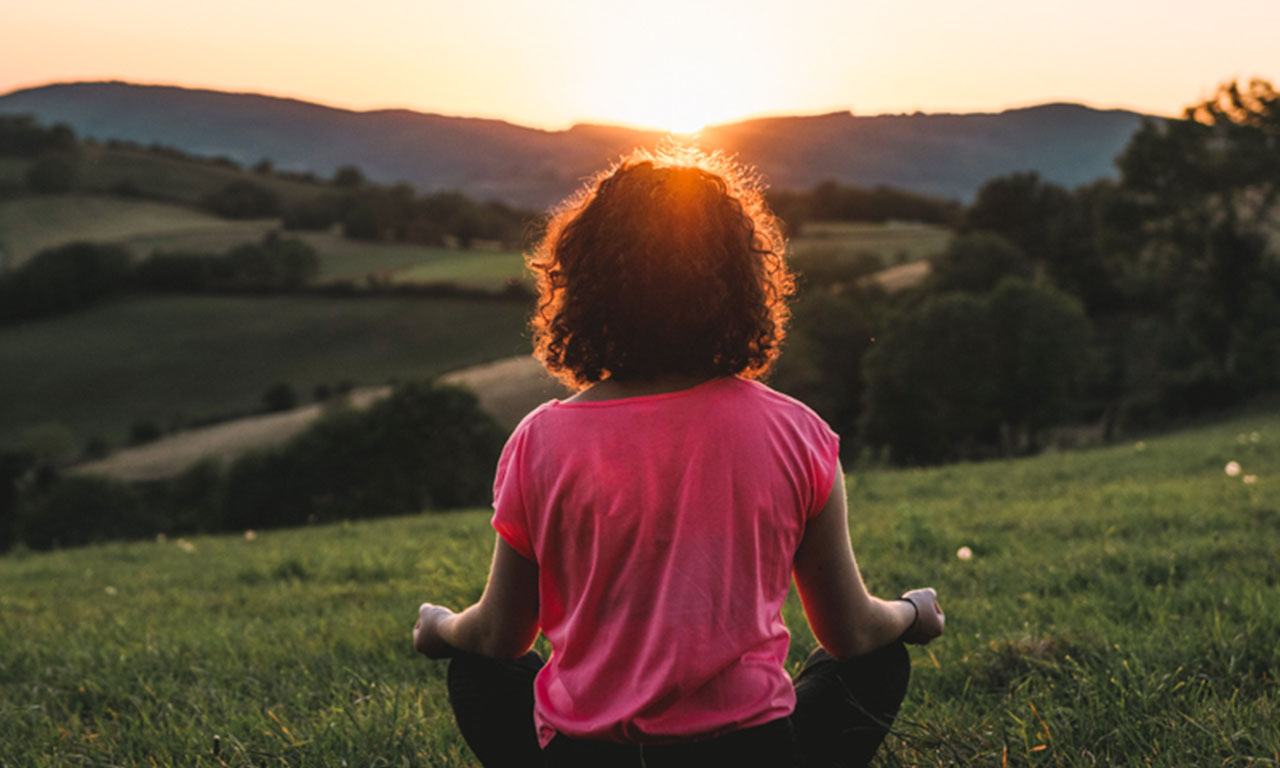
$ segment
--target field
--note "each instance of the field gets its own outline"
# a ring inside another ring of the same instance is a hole
[[[232,222],[192,209],[173,204],[102,196],[70,195],[62,196],[28,197],[0,202],[0,242],[8,252],[4,267],[16,266],[44,248],[78,240],[118,242],[145,235],[217,233],[228,229],[239,230],[246,228],[245,222]]]
[[[243,221],[222,219],[202,211],[173,204],[105,196],[71,195],[17,198],[0,204],[0,244],[7,249],[5,268],[16,266],[42,249],[78,240],[121,243],[142,259],[156,251],[221,253],[238,244],[259,241],[267,232],[280,229],[279,221],[270,219]],[[373,275],[401,283],[428,282],[455,282],[466,287],[496,290],[524,276],[522,255],[513,252],[480,249],[466,250],[393,243],[373,243],[347,239],[334,232],[285,232],[285,236],[301,238],[315,249],[320,259],[320,282],[339,279],[358,280]]]
[[[313,403],[289,411],[243,417],[204,427],[184,430],[145,444],[113,452],[105,459],[78,465],[74,471],[112,476],[127,481],[146,481],[173,477],[197,462],[211,458],[224,462],[232,460],[250,450],[282,444],[305,429],[325,412],[326,404]],[[568,392],[546,373],[540,364],[528,353],[451,371],[439,378],[441,382],[467,388],[477,396],[480,406],[506,430],[511,431],[529,411],[548,399],[565,396]],[[359,388],[350,393],[347,402],[356,407],[363,407],[390,393],[389,386]]]
[[[145,196],[196,204],[207,194],[237,179],[248,179],[271,189],[285,202],[314,197],[326,191],[326,186],[320,183],[302,182],[220,166],[209,162],[164,156],[142,150],[81,145],[79,185],[86,189],[108,189],[127,182]]]
[[[934,584],[948,613],[947,635],[931,646],[913,649],[913,682],[881,765],[1097,766],[1273,766],[1280,758],[1280,594],[1280,510],[1280,414],[1269,412],[1109,448],[939,469],[855,472],[850,477],[851,522],[859,560],[871,589],[887,596],[916,585]],[[17,552],[0,560],[0,765],[473,766],[452,724],[443,689],[445,665],[414,657],[408,638],[418,603],[427,598],[460,608],[479,596],[493,540],[484,511],[474,511],[283,531],[112,544],[47,554]],[[794,668],[814,645],[793,598],[783,612],[794,632],[789,664]],[[1243,465],[1240,477],[1223,473],[1229,460]],[[974,553],[968,561],[955,556],[962,545]]]
[[[923,260],[944,251],[952,236],[951,230],[932,225],[909,223],[808,222],[802,228],[801,235],[792,240],[791,248],[796,255],[806,257],[824,256],[837,259],[853,257],[861,253],[877,254],[884,268]]]
[[[444,299],[384,298],[165,296],[123,299],[34,323],[0,328],[0,357],[6,369],[0,379],[0,446],[20,439],[23,431],[54,420],[72,433],[76,448],[93,434],[120,443],[135,420],[149,419],[166,426],[194,419],[257,410],[265,390],[276,382],[288,383],[306,400],[316,385],[383,384],[390,379],[432,375],[528,351],[523,335],[525,304]]]

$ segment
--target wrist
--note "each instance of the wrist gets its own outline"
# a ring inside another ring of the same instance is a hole
[[[897,642],[913,642],[912,636],[919,624],[919,607],[915,601],[906,596],[902,596],[894,600],[904,602],[911,606],[912,610],[912,618],[910,623],[906,629],[897,637]]]

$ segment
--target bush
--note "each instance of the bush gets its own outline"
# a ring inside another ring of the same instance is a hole
[[[1036,265],[1014,245],[1000,235],[984,232],[956,237],[946,250],[932,261],[932,288],[937,291],[961,291],[978,294],[990,291],[1005,277],[1033,278]]]
[[[157,422],[147,419],[140,419],[133,422],[130,428],[129,444],[135,446],[152,442],[160,438],[163,434],[163,430]]]
[[[272,217],[278,215],[280,211],[279,199],[275,192],[264,186],[249,180],[235,180],[216,191],[207,194],[203,199],[204,206],[214,213],[226,218],[239,219]]]
[[[314,521],[371,517],[484,504],[489,500],[493,471],[505,433],[480,409],[473,395],[462,390],[425,384],[399,385],[391,395],[363,411],[335,410],[280,449],[247,455],[233,463],[226,476],[223,525],[233,529],[294,525]]]
[[[986,305],[981,299],[963,293],[931,297],[917,308],[898,319],[870,350],[864,362],[867,379],[866,441],[873,446],[888,448],[892,460],[912,464],[925,464],[976,456],[979,444],[994,442],[997,413],[994,407],[996,384],[992,373],[996,368],[996,342]]]
[[[64,194],[73,190],[78,174],[77,163],[74,155],[68,152],[49,152],[41,155],[26,171],[25,182],[30,191],[37,194]]]
[[[335,198],[326,196],[310,198],[290,203],[284,207],[282,215],[282,226],[288,230],[327,230],[337,222],[339,217],[339,203]]]
[[[0,323],[29,319],[77,308],[128,288],[133,256],[121,246],[78,242],[41,251],[16,269],[0,275]]]
[[[298,400],[296,392],[291,386],[285,383],[277,383],[268,388],[263,396],[264,409],[268,412],[277,412],[290,410],[296,407]]]
[[[0,119],[0,155],[11,155],[27,157],[34,157],[47,152],[74,152],[77,147],[76,135],[69,126],[59,123],[47,128],[41,127],[31,115],[2,115]]]
[[[900,318],[870,351],[863,366],[867,376],[866,440],[874,446],[887,448],[894,461],[921,464],[1033,450],[1041,430],[1070,416],[1075,388],[1087,369],[1092,330],[1079,301],[1048,286],[1008,277],[986,296],[957,293],[934,296]]]
[[[17,522],[18,536],[27,546],[38,549],[77,545],[111,539],[150,536],[163,527],[164,521],[148,511],[140,502],[138,494],[125,483],[104,477],[71,475],[60,478],[46,492],[34,492],[35,498],[23,501]]]
[[[297,238],[282,238],[274,231],[268,233],[260,243],[247,243],[233,247],[223,255],[192,253],[156,253],[138,265],[134,272],[136,284],[143,289],[163,291],[284,290],[295,290],[307,284],[319,272],[319,258],[313,248]]]

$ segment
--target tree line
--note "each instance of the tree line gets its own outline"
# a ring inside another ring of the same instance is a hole
[[[931,265],[931,275],[922,285],[889,296],[855,270],[843,276],[815,271],[796,307],[791,350],[781,358],[776,384],[810,402],[846,436],[846,450],[911,464],[1024,453],[1043,448],[1051,428],[1065,423],[1098,422],[1105,438],[1236,404],[1280,387],[1280,268],[1275,221],[1280,190],[1280,95],[1265,81],[1223,84],[1211,99],[1188,108],[1182,120],[1147,120],[1116,161],[1120,176],[1069,190],[1025,172],[990,180],[963,213],[957,238]]]
[[[408,183],[386,185],[374,183],[355,165],[340,166],[327,181],[317,175],[279,170],[266,158],[246,169],[227,156],[204,158],[159,144],[144,145],[113,139],[105,143],[109,148],[139,151],[184,162],[203,163],[245,173],[201,195],[199,206],[216,215],[229,219],[279,218],[286,230],[328,230],[337,227],[345,237],[358,240],[403,242],[433,246],[453,245],[467,249],[480,240],[494,242],[505,248],[520,248],[536,235],[539,214],[494,200],[479,202],[460,192],[448,191],[420,194]],[[0,116],[0,154],[32,159],[23,177],[25,187],[5,190],[10,193],[63,194],[80,189],[81,144],[72,128],[62,123],[44,127],[31,116]],[[122,196],[148,196],[138,184],[125,178],[112,184],[105,192]],[[307,183],[315,188],[310,194],[281,195],[272,179]]]
[[[319,260],[315,250],[298,238],[287,238],[270,231],[260,242],[237,245],[220,254],[158,252],[139,262],[125,246],[81,242],[45,249],[17,267],[0,274],[0,325],[21,322],[77,309],[112,296],[130,292],[240,292],[289,291],[301,289],[319,272]]]
[[[283,446],[245,454],[225,467],[215,461],[200,462],[173,479],[147,484],[131,484],[101,476],[64,474],[50,465],[34,467],[30,456],[0,452],[0,552],[19,542],[37,550],[113,539],[257,529],[415,513],[428,509],[446,509],[487,504],[495,465],[506,434],[480,407],[471,392],[425,382],[399,384],[388,397],[361,410],[338,406]]]
[[[805,223],[811,221],[840,221],[878,223],[897,221],[919,222],[951,227],[958,225],[963,217],[964,207],[954,200],[916,193],[884,185],[869,188],[852,185],[842,185],[833,180],[825,180],[806,190],[769,190],[765,196],[774,213],[786,224],[788,234],[793,237],[802,234]]]

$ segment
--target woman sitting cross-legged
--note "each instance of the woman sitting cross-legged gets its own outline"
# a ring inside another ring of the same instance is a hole
[[[433,658],[450,657],[447,688],[460,731],[484,766],[865,766],[884,739],[904,697],[910,665],[903,642],[925,643],[942,634],[944,618],[932,589],[916,589],[893,601],[868,594],[852,554],[837,435],[805,405],[760,383],[783,342],[793,281],[783,259],[783,236],[750,177],[720,157],[674,151],[634,154],[600,176],[554,212],[543,241],[529,259],[540,285],[533,326],[536,353],[548,370],[578,390],[571,398],[546,403],[529,413],[511,435],[499,460],[494,489],[496,545],[487,585],[479,602],[459,613],[426,602],[413,632],[415,648]],[[793,682],[784,667],[790,637],[779,612],[793,577],[813,634],[820,644]],[[529,648],[541,630],[553,651],[546,662]]]

